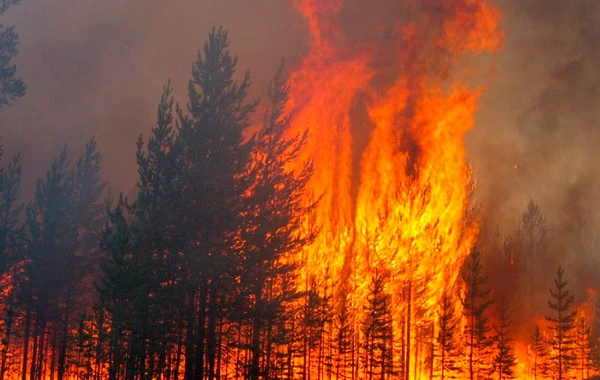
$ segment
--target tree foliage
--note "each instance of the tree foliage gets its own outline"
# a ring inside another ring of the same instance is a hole
[[[493,343],[489,336],[490,328],[487,312],[492,303],[490,295],[490,290],[487,286],[487,276],[484,274],[480,257],[480,254],[475,248],[467,259],[463,272],[463,277],[466,287],[466,294],[462,300],[463,308],[463,312],[467,321],[467,325],[465,330],[466,340],[466,347],[468,351],[468,365],[469,377],[471,380],[484,375],[492,369],[489,360],[489,352]]]
[[[551,340],[552,352],[550,357],[554,376],[557,380],[561,380],[567,378],[567,373],[573,364],[574,356],[573,349],[574,339],[573,332],[575,325],[575,321],[576,311],[572,311],[572,305],[574,298],[567,286],[567,282],[564,278],[564,270],[560,265],[557,270],[553,288],[550,288],[550,298],[548,301],[548,308],[552,311],[553,315],[545,317],[550,324],[550,328],[553,334]]]

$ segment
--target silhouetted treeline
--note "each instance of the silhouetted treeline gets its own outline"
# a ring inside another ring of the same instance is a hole
[[[278,70],[269,89],[269,103],[259,127],[249,129],[258,102],[248,99],[250,76],[237,74],[237,59],[230,53],[227,32],[214,28],[194,63],[185,107],[175,103],[170,85],[165,86],[157,111],[157,121],[147,139],[140,135],[137,147],[138,183],[136,193],[130,200],[121,194],[114,200],[101,176],[101,156],[93,139],[86,144],[84,153],[72,162],[66,148],[51,164],[46,174],[37,182],[34,199],[23,207],[19,201],[20,161],[18,156],[0,168],[0,378],[33,379],[327,379],[510,379],[524,376],[535,379],[586,378],[599,372],[598,334],[593,310],[579,308],[568,284],[563,270],[551,256],[551,240],[547,223],[533,202],[528,205],[514,237],[505,239],[487,231],[466,260],[459,281],[434,290],[440,294],[438,305],[427,305],[423,295],[431,291],[426,278],[406,276],[401,306],[393,303],[387,285],[392,280],[386,268],[374,268],[363,282],[366,298],[358,301],[347,283],[338,283],[328,275],[318,278],[304,271],[302,250],[310,243],[319,228],[308,227],[315,204],[305,204],[306,185],[312,173],[312,163],[299,157],[307,136],[291,134],[286,106],[288,90],[283,67]]]

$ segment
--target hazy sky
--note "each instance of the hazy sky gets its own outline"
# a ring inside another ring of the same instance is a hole
[[[0,110],[1,126],[0,133],[9,151],[22,151],[24,160],[24,190],[31,189],[35,181],[47,168],[51,159],[67,144],[73,153],[81,152],[85,140],[95,136],[104,159],[104,170],[115,191],[132,191],[136,179],[135,142],[141,132],[147,133],[156,119],[156,107],[164,85],[171,79],[178,98],[185,105],[185,92],[193,61],[212,27],[222,25],[230,32],[231,50],[240,57],[239,68],[252,70],[255,96],[261,95],[281,58],[295,59],[300,52],[303,37],[301,19],[285,0],[252,1],[252,6],[239,7],[240,1],[206,0],[179,0],[173,1],[123,0],[23,0],[21,4],[5,13],[3,23],[17,25],[21,43],[17,62],[19,71],[28,85],[27,94],[13,106]]]
[[[239,68],[252,70],[254,96],[261,96],[281,58],[293,63],[307,49],[308,39],[301,18],[286,0],[77,0],[22,0],[22,4],[12,8],[3,17],[3,24],[15,24],[21,40],[18,68],[28,86],[27,94],[14,105],[0,110],[0,134],[7,149],[24,153],[24,195],[30,195],[35,181],[47,168],[51,159],[67,144],[75,155],[80,152],[86,139],[95,135],[104,158],[105,175],[116,191],[131,192],[136,180],[134,154],[136,137],[152,127],[162,86],[171,78],[179,100],[185,104],[185,90],[192,62],[212,26],[221,25],[230,31],[231,50],[239,56]],[[596,218],[600,183],[600,131],[597,127],[600,95],[599,65],[600,61],[600,30],[596,22],[600,17],[600,0],[491,0],[503,13],[503,27],[506,36],[503,50],[484,63],[492,79],[480,103],[475,127],[467,137],[469,159],[476,173],[478,187],[477,194],[484,208],[495,216],[501,225],[516,219],[530,197],[537,201],[552,220],[566,227],[582,220]],[[375,38],[393,18],[393,11],[400,0],[377,0],[370,3],[352,0],[346,16],[347,28],[355,38]]]

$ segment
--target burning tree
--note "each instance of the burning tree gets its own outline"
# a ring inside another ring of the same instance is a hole
[[[364,311],[368,306],[369,280],[374,268],[385,268],[389,273],[386,289],[391,298],[394,361],[400,366],[397,376],[408,379],[431,376],[435,335],[432,322],[445,284],[455,282],[475,240],[476,227],[464,217],[468,209],[471,172],[465,163],[464,134],[472,123],[478,93],[460,85],[447,87],[452,66],[466,50],[475,53],[496,49],[501,42],[496,27],[498,13],[483,1],[451,1],[435,6],[411,0],[403,4],[411,23],[400,22],[393,34],[399,44],[392,47],[375,44],[366,50],[346,38],[342,21],[345,1],[327,1],[301,0],[293,2],[306,19],[312,39],[311,51],[291,74],[289,111],[293,133],[307,131],[307,142],[301,155],[314,161],[314,172],[307,185],[311,191],[305,194],[305,203],[311,202],[309,194],[323,195],[313,214],[320,231],[312,245],[306,247],[306,272],[321,278],[328,267],[336,285],[350,291],[357,322],[365,320]],[[401,70],[380,61],[382,55],[400,63]],[[353,361],[362,367],[369,361]]]
[[[593,368],[592,355],[593,349],[593,342],[591,336],[591,330],[584,316],[581,316],[576,319],[575,328],[574,351],[574,366],[579,373],[578,377],[583,380],[590,377],[590,372]]]
[[[247,196],[244,201],[247,206],[242,212],[243,226],[241,235],[242,243],[240,254],[241,279],[240,284],[247,298],[243,305],[245,312],[249,314],[252,331],[250,379],[257,379],[269,373],[268,364],[260,369],[260,363],[269,363],[269,355],[273,350],[273,344],[271,340],[276,328],[275,321],[285,318],[285,307],[286,299],[299,298],[299,294],[294,294],[293,289],[281,289],[281,282],[284,277],[297,277],[297,264],[294,260],[297,253],[314,238],[310,233],[303,233],[301,226],[306,215],[310,212],[314,205],[303,205],[299,202],[312,172],[311,161],[306,161],[296,173],[288,168],[297,161],[300,152],[305,142],[305,135],[286,136],[289,128],[289,119],[284,114],[289,89],[281,66],[272,83],[269,92],[269,97],[272,104],[271,108],[264,116],[263,127],[252,141],[252,154],[254,158],[247,176]]]
[[[353,358],[354,348],[354,340],[353,321],[352,306],[349,299],[347,290],[343,289],[340,295],[340,303],[339,310],[336,314],[336,328],[337,332],[335,338],[336,357],[334,362],[335,364],[335,377],[341,380],[345,380],[352,377],[354,373],[354,362]]]
[[[250,84],[250,76],[247,71],[238,82],[235,78],[238,59],[229,52],[229,41],[227,32],[221,29],[213,29],[192,67],[192,75],[188,87],[188,113],[178,109],[180,125],[174,144],[180,155],[177,159],[181,184],[180,217],[185,226],[181,230],[185,235],[183,248],[188,271],[185,275],[187,297],[186,303],[186,318],[188,337],[186,341],[185,376],[190,377],[215,379],[219,367],[217,362],[221,330],[229,312],[236,310],[230,306],[229,290],[238,287],[239,263],[237,246],[240,232],[244,227],[244,221],[240,217],[246,206],[241,202],[247,189],[242,174],[247,171],[250,160],[251,143],[244,141],[244,130],[249,126],[250,117],[257,103],[247,101],[247,94]]]
[[[500,307],[499,318],[499,324],[493,327],[496,333],[494,338],[495,342],[495,347],[496,353],[493,359],[495,370],[499,380],[508,379],[515,379],[515,374],[516,358],[512,344],[513,340],[510,336],[510,322],[508,312],[505,305],[503,303]]]
[[[536,325],[532,334],[531,335],[531,349],[533,357],[532,370],[534,380],[536,380],[539,378],[546,378],[548,371],[548,365],[547,361],[548,351],[540,327]]]
[[[363,327],[365,339],[364,347],[365,355],[365,371],[367,379],[371,380],[376,379],[386,379],[394,376],[393,341],[393,334],[391,316],[391,297],[386,293],[384,288],[386,277],[381,271],[375,271],[372,277],[369,289],[368,304],[366,308],[366,319],[363,323]]]
[[[559,265],[554,282],[554,289],[550,287],[550,299],[547,306],[555,313],[553,316],[547,316],[546,319],[550,324],[550,328],[553,333],[551,340],[551,344],[552,350],[550,356],[552,368],[556,380],[562,380],[567,378],[569,369],[573,366],[574,353],[573,350],[574,338],[572,335],[575,322],[576,311],[571,311],[571,307],[574,299],[574,297],[567,288],[567,281],[563,278],[564,270]]]
[[[106,185],[100,178],[101,157],[97,150],[96,142],[92,139],[87,144],[75,167],[71,167],[66,147],[52,163],[45,176],[37,182],[34,201],[27,206],[25,233],[27,243],[21,257],[25,262],[24,269],[28,275],[19,284],[18,301],[25,311],[22,372],[29,372],[31,377],[41,376],[45,373],[44,350],[52,350],[56,355],[56,361],[50,371],[56,371],[59,378],[66,377],[71,342],[78,312],[87,307],[93,290],[86,279],[96,262],[101,227],[105,218],[102,197]]]
[[[462,300],[463,310],[467,323],[465,330],[469,377],[472,380],[481,376],[485,376],[491,369],[490,355],[493,341],[490,339],[489,332],[490,331],[489,320],[486,313],[492,302],[490,295],[490,290],[486,286],[487,276],[484,275],[479,253],[475,248],[466,262],[463,272],[463,277],[466,287],[466,294]]]
[[[453,378],[456,371],[460,369],[457,361],[458,357],[458,350],[460,342],[459,336],[459,324],[460,320],[456,314],[454,299],[451,292],[447,289],[443,295],[437,312],[438,316],[437,353],[438,366],[441,380],[448,378]]]
[[[0,362],[0,379],[4,379],[11,341],[15,319],[15,311],[16,303],[13,280],[15,276],[15,272],[18,267],[18,251],[23,238],[18,221],[22,214],[23,207],[17,203],[20,191],[21,169],[21,161],[20,156],[16,155],[7,166],[0,166],[0,280],[2,284],[8,291],[4,292],[1,301],[1,309],[3,324],[2,348]],[[0,144],[0,160],[3,155],[3,148]]]

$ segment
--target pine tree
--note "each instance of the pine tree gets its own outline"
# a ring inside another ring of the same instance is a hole
[[[18,53],[18,35],[15,30],[14,26],[8,26],[0,25],[0,107],[8,105],[25,94],[26,86],[23,80],[17,76],[17,70],[16,65],[11,62]],[[10,6],[17,4],[21,0],[3,0],[0,3],[0,15],[4,14]]]
[[[95,140],[91,139],[86,145],[84,153],[78,160],[76,167],[72,174],[71,194],[69,194],[69,213],[67,217],[72,233],[68,249],[72,250],[65,252],[62,273],[64,280],[61,285],[61,298],[63,306],[60,324],[61,335],[59,340],[58,355],[58,379],[62,380],[65,376],[70,339],[70,332],[75,321],[76,312],[87,307],[84,300],[91,297],[92,290],[84,284],[84,278],[92,272],[93,268],[97,267],[96,254],[101,228],[104,222],[105,211],[103,207],[102,196],[107,185],[100,177],[101,159]]]
[[[454,373],[460,368],[457,364],[457,359],[459,340],[458,334],[460,321],[456,314],[454,303],[451,295],[447,289],[443,294],[440,303],[437,313],[438,319],[438,333],[436,338],[437,348],[437,366],[440,372],[440,379],[443,380],[449,378],[453,378]]]
[[[121,196],[114,210],[109,213],[110,219],[104,230],[101,245],[106,255],[106,259],[102,264],[102,274],[97,286],[99,295],[97,308],[103,310],[109,315],[110,323],[108,342],[109,361],[108,366],[108,379],[124,378],[131,379],[137,374],[136,367],[138,360],[136,343],[142,335],[138,329],[141,323],[146,323],[149,317],[142,312],[144,308],[145,273],[146,268],[140,256],[134,253],[135,242],[131,227],[126,220],[127,212],[129,207],[125,199]]]
[[[17,203],[20,191],[21,167],[21,162],[20,155],[15,155],[7,167],[0,167],[0,274],[6,273],[17,258],[16,257],[16,250],[19,244],[20,233],[18,223],[23,207]],[[2,146],[0,146],[0,159],[2,159],[3,153]]]
[[[480,376],[489,369],[489,360],[490,350],[492,343],[489,336],[490,327],[488,318],[485,313],[492,303],[490,296],[490,290],[486,287],[487,277],[483,272],[479,251],[474,249],[467,260],[463,272],[463,279],[466,285],[466,293],[464,299],[462,299],[463,308],[463,312],[467,320],[467,324],[465,329],[466,339],[465,345],[467,349],[468,355],[469,379],[472,380]]]
[[[541,330],[537,324],[531,336],[531,349],[533,357],[532,370],[534,380],[536,380],[539,378],[545,378],[548,373],[548,366],[546,360],[548,354],[546,344],[543,338]]]
[[[572,335],[574,327],[576,311],[571,311],[571,306],[574,298],[567,287],[567,281],[563,279],[564,271],[559,265],[554,282],[554,289],[550,287],[550,299],[548,302],[548,308],[555,314],[552,316],[547,316],[546,319],[549,323],[553,336],[551,341],[552,353],[550,357],[552,364],[552,370],[555,375],[555,379],[560,380],[566,379],[569,370],[572,366],[573,362],[573,345],[574,341]]]
[[[186,264],[178,254],[185,245],[184,232],[186,227],[178,218],[182,211],[177,203],[180,199],[181,185],[177,162],[180,157],[174,146],[175,135],[173,117],[173,102],[171,86],[166,84],[157,111],[157,124],[153,128],[147,146],[144,146],[142,135],[138,141],[137,160],[139,177],[137,198],[131,208],[135,218],[131,221],[136,243],[135,254],[139,255],[149,266],[146,272],[147,298],[145,302],[148,314],[154,316],[144,327],[145,342],[142,355],[149,362],[142,365],[148,377],[160,376],[166,369],[166,357],[180,334],[172,320],[182,318],[181,305],[185,303],[184,294],[184,285],[178,269]]]
[[[243,206],[240,200],[246,190],[242,176],[248,168],[251,145],[244,143],[244,131],[249,124],[249,117],[257,105],[246,101],[250,80],[247,71],[240,82],[234,79],[238,59],[230,54],[228,35],[222,28],[211,31],[205,44],[192,67],[192,77],[188,86],[189,101],[186,114],[183,110],[178,110],[180,125],[174,145],[181,155],[177,166],[181,169],[182,190],[180,201],[182,212],[179,216],[186,226],[187,246],[182,249],[190,263],[185,267],[191,269],[186,275],[189,286],[187,291],[188,303],[187,318],[186,377],[200,379],[206,376],[211,380],[216,376],[217,328],[226,316],[227,305],[222,302],[227,299],[223,293],[236,286],[236,243],[238,232],[242,230],[240,216]]]
[[[261,336],[272,329],[272,322],[280,317],[279,313],[284,313],[282,296],[290,296],[275,286],[281,278],[295,274],[294,256],[311,240],[312,236],[302,233],[302,224],[310,208],[302,205],[300,199],[313,168],[307,163],[299,173],[291,171],[288,167],[290,163],[295,162],[305,141],[303,136],[285,136],[289,128],[289,119],[284,114],[288,93],[288,87],[284,76],[283,65],[278,71],[269,89],[269,98],[272,106],[265,114],[262,128],[253,140],[252,160],[251,167],[245,179],[249,194],[244,200],[247,206],[243,213],[242,238],[244,242],[240,257],[240,264],[242,277],[240,286],[247,291],[252,302],[247,303],[247,310],[252,319],[253,338],[251,351],[250,378],[257,379],[266,370],[258,367],[261,360],[267,367],[269,362],[260,358],[272,348],[266,347],[262,348],[267,342],[261,342]]]
[[[347,380],[348,376],[348,370],[352,371],[353,364],[351,359],[351,355],[353,348],[352,342],[354,333],[353,328],[353,315],[347,290],[343,289],[341,291],[340,307],[335,318],[336,322],[336,326],[335,346],[336,350],[335,367],[335,379]]]
[[[366,378],[370,380],[375,379],[384,379],[388,378],[394,374],[393,351],[392,343],[393,339],[392,332],[391,307],[391,297],[385,291],[384,287],[386,276],[377,269],[372,276],[369,291],[367,308],[366,313],[366,319],[363,324],[364,336],[365,363],[364,363]]]
[[[73,172],[69,168],[68,154],[66,149],[53,161],[45,176],[37,182],[34,201],[27,207],[25,235],[27,245],[23,257],[25,261],[23,279],[18,286],[19,300],[25,310],[25,318],[23,373],[29,372],[30,378],[38,378],[43,375],[43,354],[48,341],[47,337],[50,326],[60,328],[61,298],[65,282],[70,274],[65,275],[64,272],[74,251],[74,239],[76,231],[70,219],[72,215]],[[30,358],[28,358],[30,337],[33,343]]]
[[[96,149],[95,141],[91,140],[86,145],[85,151],[74,169],[70,166],[66,147],[52,164],[45,176],[37,182],[34,201],[27,207],[26,220],[24,231],[25,243],[20,258],[24,263],[21,280],[18,284],[16,295],[25,312],[23,356],[23,373],[29,372],[30,376],[37,377],[56,372],[58,380],[65,377],[73,328],[77,311],[87,307],[85,300],[91,298],[91,290],[85,278],[92,273],[99,233],[104,213],[100,200],[106,185],[100,181],[100,156]],[[43,365],[44,355],[51,349],[53,354],[50,365]],[[28,369],[30,337],[33,341],[30,365]]]
[[[547,221],[540,209],[531,199],[527,205],[526,209],[521,216],[516,234],[514,240],[515,246],[508,249],[509,254],[514,256],[511,259],[511,266],[516,268],[512,270],[520,270],[523,272],[518,274],[519,280],[522,281],[522,288],[523,294],[512,294],[514,300],[522,300],[523,297],[527,297],[527,302],[515,302],[515,306],[520,307],[519,304],[523,303],[525,306],[522,312],[525,312],[527,318],[533,318],[535,311],[533,307],[539,301],[535,298],[545,289],[545,285],[543,281],[545,274],[553,270],[555,264],[550,253],[550,229]]]
[[[576,321],[574,347],[575,366],[579,373],[578,377],[582,380],[588,378],[591,367],[592,344],[590,327],[584,317],[578,317]]]
[[[300,331],[302,345],[298,353],[301,357],[301,373],[303,378],[310,378],[311,373],[320,372],[320,350],[324,328],[329,316],[322,312],[324,308],[327,309],[328,300],[320,293],[326,285],[322,281],[318,281],[314,276],[308,276],[306,280],[306,289],[301,295],[301,305],[299,313],[300,317]]]
[[[8,289],[16,285],[16,280],[18,268],[18,254],[23,242],[22,237],[22,230],[19,225],[19,220],[23,207],[17,203],[19,198],[21,170],[20,156],[16,155],[6,167],[0,167],[0,283]],[[4,380],[6,372],[10,346],[12,342],[16,303],[14,292],[4,293],[1,299],[2,317],[4,328],[2,334],[2,348],[0,362],[0,380]],[[0,145],[0,160],[4,154]]]
[[[185,286],[180,274],[186,264],[178,254],[185,245],[184,235],[185,227],[177,217],[182,214],[176,203],[180,200],[181,182],[177,164],[180,157],[174,146],[173,109],[172,89],[168,84],[164,89],[158,108],[156,125],[145,148],[141,135],[138,141],[137,160],[139,177],[137,198],[131,205],[122,198],[112,214],[112,219],[105,232],[103,245],[108,256],[103,266],[102,282],[99,291],[102,297],[96,306],[97,324],[100,330],[108,317],[113,323],[112,329],[117,333],[101,339],[108,340],[108,350],[112,357],[110,371],[112,377],[124,366],[130,374],[149,378],[162,377],[167,369],[167,359],[181,332],[171,320],[181,320]],[[127,270],[131,271],[130,280],[125,282],[118,276]],[[103,356],[104,342],[98,341],[97,357]],[[123,298],[128,300],[128,307],[120,306]]]
[[[107,344],[110,326],[110,323],[107,317],[106,309],[102,303],[102,301],[96,301],[92,308],[93,312],[91,316],[91,325],[90,329],[92,336],[91,350],[92,360],[92,379],[100,380],[105,373],[104,370],[109,363],[109,350]],[[97,292],[98,299],[102,295]]]
[[[75,367],[76,374],[79,379],[90,379],[93,375],[92,361],[93,353],[93,334],[89,326],[90,320],[86,313],[80,313],[77,319],[75,339],[75,351],[74,356],[70,363]]]
[[[513,340],[510,336],[510,322],[507,310],[504,306],[501,306],[499,316],[499,325],[494,327],[496,334],[495,339],[496,353],[494,360],[495,371],[497,374],[499,380],[508,379],[515,379],[515,374],[516,358],[512,344]]]

